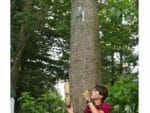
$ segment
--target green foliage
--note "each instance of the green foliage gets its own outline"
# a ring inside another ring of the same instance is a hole
[[[31,94],[37,97],[47,89],[53,89],[53,87],[59,79],[63,79],[68,77],[68,67],[69,49],[70,27],[70,10],[69,10],[71,5],[69,0],[65,0],[61,2],[57,0],[55,1],[43,0],[45,1],[37,0],[28,0],[24,1],[18,0],[12,0],[11,3],[11,60],[14,61],[18,52],[19,45],[22,38],[22,34],[21,30],[23,25],[27,25],[27,32],[25,33],[25,37],[29,36],[29,39],[22,53],[21,58],[21,62],[19,68],[19,79],[17,82],[17,97],[20,96],[20,93],[26,91],[31,92]],[[29,1],[29,4],[25,3]]]
[[[136,79],[130,78],[127,76],[120,76],[122,77],[118,77],[116,82],[113,86],[109,86],[109,98],[108,96],[107,100],[111,105],[111,113],[138,113],[138,82],[134,80],[138,80]]]
[[[138,66],[138,53],[134,54],[134,49],[138,44],[138,10],[134,1],[128,0],[117,0],[119,1],[113,0],[104,0],[99,3],[99,5],[100,9],[98,14],[99,16],[99,20],[101,47],[101,55],[103,80],[107,85],[107,82],[112,82],[112,85],[116,79],[117,75],[126,75],[137,74],[138,71],[134,72],[131,70]]]
[[[19,98],[22,92],[31,92],[32,97],[38,98],[44,92],[49,89],[54,89],[54,85],[56,84],[59,79],[63,79],[68,77],[69,64],[68,61],[69,57],[70,27],[70,11],[71,3],[69,0],[65,0],[61,1],[57,0],[49,1],[51,0],[24,0],[26,1],[18,0],[12,0],[11,3],[11,61],[14,61],[18,53],[18,49],[22,39],[29,36],[29,40],[24,48],[22,53],[18,70],[19,70],[17,84],[17,89],[16,99]],[[24,25],[27,27],[27,31],[24,33],[24,37],[22,37],[23,32],[21,30]],[[16,111],[20,110],[20,105],[17,101],[15,104],[16,105],[15,110]]]
[[[35,99],[34,96],[33,98],[29,92],[25,92],[21,94],[21,95],[18,99],[18,100],[20,103],[21,108],[18,113],[64,113],[64,107],[62,99],[61,101],[61,97],[62,96],[58,95],[58,93],[51,91],[47,91],[40,96],[42,97]]]

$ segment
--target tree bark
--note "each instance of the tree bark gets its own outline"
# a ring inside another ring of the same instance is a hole
[[[111,81],[111,85],[114,85],[115,81],[115,77],[116,79],[115,75],[115,71],[114,67],[115,69],[114,64],[114,51],[112,51],[111,56],[111,74],[112,78]]]
[[[123,46],[121,44],[119,52],[120,58],[120,62],[119,66],[120,68],[119,67],[120,71],[119,69],[120,73],[118,74],[123,75]]]
[[[85,88],[91,90],[95,84],[100,84],[101,82],[100,75],[101,77],[101,73],[100,64],[101,66],[100,57],[100,52],[98,26],[98,20],[97,13],[98,9],[97,8],[97,4],[96,0],[72,0],[72,6],[71,25],[71,46],[70,65],[70,72],[69,77],[71,84],[71,98],[74,109],[74,113],[83,113],[83,112],[85,105],[85,101],[83,100],[82,93]]]
[[[24,29],[28,29],[24,26],[26,25],[22,25],[21,30],[21,34],[20,35],[22,39],[20,42],[18,46],[18,50],[17,55],[13,63],[11,70],[11,84],[12,90],[15,90],[16,88],[16,83],[18,79],[19,76],[18,73],[20,66],[20,62],[23,51],[28,41],[29,37],[29,35],[27,36],[25,36],[25,32],[26,30]]]
[[[120,73],[118,74],[123,75],[123,46],[121,44],[120,50],[120,54],[119,52],[120,56]]]

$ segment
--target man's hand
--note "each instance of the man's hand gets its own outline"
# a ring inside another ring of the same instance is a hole
[[[70,107],[65,106],[66,109],[68,113],[74,113],[72,104]]]
[[[84,98],[86,100],[90,98],[90,94],[88,90],[86,89],[85,89],[82,94],[82,95]]]

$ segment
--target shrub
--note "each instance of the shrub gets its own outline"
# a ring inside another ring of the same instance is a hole
[[[61,101],[61,96],[54,92],[50,91],[46,91],[42,96],[41,94],[41,98],[39,98],[35,99],[35,98],[31,96],[29,92],[25,92],[21,94],[21,95],[18,99],[19,103],[20,101],[21,109],[20,108],[19,113],[64,113],[64,104],[62,100]]]
[[[116,82],[113,86],[109,86],[109,95],[107,99],[107,100],[111,105],[111,113],[138,113],[138,82],[127,76],[122,76],[118,78]]]

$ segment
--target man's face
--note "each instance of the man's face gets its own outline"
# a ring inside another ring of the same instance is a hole
[[[93,89],[91,93],[91,98],[94,99],[102,99],[102,95],[101,95],[98,93],[100,92],[95,89]]]

